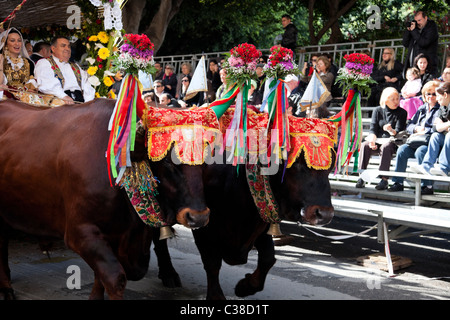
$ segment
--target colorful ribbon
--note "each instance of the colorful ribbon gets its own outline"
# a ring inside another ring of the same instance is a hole
[[[338,145],[336,164],[336,172],[341,170],[341,168],[349,165],[352,155],[355,158],[353,171],[356,172],[358,165],[359,149],[362,139],[362,123],[361,100],[361,93],[352,89],[349,90],[347,98],[340,112],[334,116],[328,119],[328,121],[337,122],[341,129],[341,134]]]
[[[146,105],[142,99],[140,85],[139,81],[135,75],[127,74],[123,79],[114,110],[109,123],[108,130],[111,131],[108,144],[108,148],[106,154],[108,166],[111,169],[109,173],[110,182],[113,187],[112,178],[116,178],[115,185],[119,182],[125,171],[126,167],[131,167],[130,151],[134,151],[136,128],[137,119],[142,117]]]

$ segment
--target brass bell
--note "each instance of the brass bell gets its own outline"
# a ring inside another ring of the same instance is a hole
[[[159,240],[162,240],[174,237],[174,235],[172,231],[170,226],[163,226],[161,227],[160,228],[160,235]]]
[[[280,227],[279,223],[271,223],[268,231],[267,234],[274,236],[281,236],[283,235],[280,229]]]

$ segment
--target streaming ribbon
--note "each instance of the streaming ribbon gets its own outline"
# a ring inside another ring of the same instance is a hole
[[[140,82],[135,75],[127,74],[123,79],[114,110],[109,123],[108,130],[111,131],[108,144],[108,148],[106,154],[108,166],[111,169],[109,173],[110,182],[113,187],[112,178],[116,178],[116,184],[120,181],[126,168],[131,166],[130,152],[134,150],[135,143],[136,125],[138,118],[142,118],[143,113],[145,108],[145,104],[142,98],[140,86]]]
[[[328,121],[337,122],[341,129],[341,134],[338,145],[336,164],[336,172],[341,170],[342,167],[349,165],[351,157],[355,157],[353,172],[357,170],[359,153],[359,148],[362,138],[362,123],[361,100],[361,93],[352,89],[350,89],[346,100],[340,112],[332,117],[328,119]]]

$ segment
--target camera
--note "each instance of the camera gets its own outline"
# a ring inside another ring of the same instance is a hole
[[[313,66],[312,62],[308,62],[307,64],[308,68],[312,68]]]
[[[407,28],[411,27],[413,23],[415,24],[417,23],[416,20],[411,20],[413,21],[406,21],[405,24],[405,28]]]

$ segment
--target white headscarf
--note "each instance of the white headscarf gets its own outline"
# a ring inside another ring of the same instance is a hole
[[[14,30],[19,34],[22,40],[22,47],[20,53],[20,55],[21,57],[29,59],[29,56],[25,46],[25,41],[24,43],[23,37],[19,30],[18,30],[15,28],[9,28],[0,34],[0,50],[3,50],[4,46],[6,46],[6,44],[7,38],[10,32]]]

